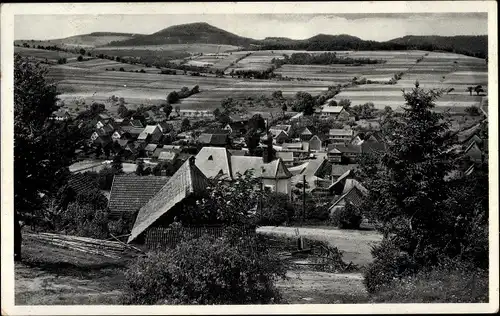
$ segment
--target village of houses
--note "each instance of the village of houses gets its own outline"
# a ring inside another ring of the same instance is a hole
[[[105,111],[99,114],[90,140],[91,146],[103,148],[106,160],[97,160],[82,156],[81,161],[71,166],[72,176],[69,183],[77,191],[91,190],[97,185],[84,175],[89,171],[98,171],[111,163],[114,156],[119,153],[124,156],[123,174],[114,176],[110,191],[105,193],[109,201],[108,207],[113,216],[135,217],[134,224],[126,242],[156,240],[155,227],[168,225],[173,220],[172,209],[178,208],[186,198],[207,186],[206,179],[218,177],[229,182],[248,171],[261,180],[261,190],[285,194],[292,201],[300,203],[306,194],[321,203],[325,203],[330,215],[349,204],[360,205],[368,192],[354,172],[361,154],[384,150],[386,145],[380,132],[380,117],[372,120],[357,120],[345,109],[339,106],[324,105],[313,114],[318,121],[342,122],[344,128],[330,128],[327,133],[318,133],[313,126],[305,126],[303,113],[288,112],[277,119],[261,114],[266,124],[266,129],[261,131],[259,148],[265,153],[271,145],[276,154],[270,162],[267,155],[251,156],[245,142],[245,138],[252,115],[231,115],[231,122],[223,126],[216,122],[211,111],[181,110],[171,114],[169,120],[161,110],[149,110],[141,117],[133,116],[129,119],[115,118]],[[458,147],[475,162],[481,162],[487,149],[487,142],[478,136],[479,122],[457,133],[459,141]],[[166,163],[176,167],[168,177],[164,169],[153,167]],[[144,175],[135,174],[139,160],[148,171]],[[474,162],[458,171],[462,174],[471,173],[474,167]],[[185,119],[192,121],[190,126],[202,126],[197,128],[180,128]],[[54,117],[60,121],[69,117],[67,113],[57,112]]]

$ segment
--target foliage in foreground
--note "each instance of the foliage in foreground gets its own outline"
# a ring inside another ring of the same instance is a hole
[[[223,237],[217,238],[206,235],[199,238],[182,240],[174,250],[166,252],[153,252],[144,257],[138,259],[126,272],[126,294],[125,303],[132,304],[265,304],[280,302],[281,296],[275,285],[276,279],[285,277],[286,270],[282,262],[278,258],[259,242],[256,236],[250,236],[232,232],[227,232]]]
[[[376,294],[372,296],[372,302],[377,303],[484,303],[488,302],[489,285],[488,273],[480,269],[475,269],[468,267],[450,266],[442,265],[430,271],[422,271],[415,274],[394,281],[386,285],[382,286]]]

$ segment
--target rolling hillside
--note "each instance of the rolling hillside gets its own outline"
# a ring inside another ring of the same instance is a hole
[[[131,39],[139,35],[128,33],[100,32],[96,32],[92,33],[72,36],[70,37],[59,39],[40,41],[18,40],[14,44],[20,44],[25,43],[37,45],[50,46],[56,45],[62,47],[73,47],[77,46],[86,47],[94,47],[106,45],[111,42],[116,41],[122,41],[126,40]]]
[[[480,36],[407,36],[391,40],[388,42],[404,45],[410,48],[415,47],[419,49],[434,50],[438,50],[451,51],[457,53],[471,55],[477,57],[484,58],[487,56],[488,38],[485,34]]]

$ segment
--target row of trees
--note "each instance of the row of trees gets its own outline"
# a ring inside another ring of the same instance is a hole
[[[290,56],[286,54],[283,55],[283,58],[273,58],[270,62],[278,68],[285,64],[302,65],[320,65],[343,64],[355,65],[370,64],[379,64],[387,61],[382,60],[378,60],[366,58],[360,58],[338,57],[336,53],[328,52],[319,54],[299,53],[292,53]]]
[[[199,90],[199,86],[197,85],[190,89],[187,87],[183,87],[179,92],[175,91],[173,91],[168,94],[166,99],[168,104],[172,104],[176,103],[180,101],[180,99],[186,98],[194,94],[196,94],[200,92]]]

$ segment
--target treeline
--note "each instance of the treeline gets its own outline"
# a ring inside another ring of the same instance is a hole
[[[282,64],[305,65],[319,65],[342,64],[350,64],[354,65],[371,64],[376,64],[385,63],[386,61],[382,60],[378,60],[366,58],[360,58],[338,57],[336,53],[328,52],[319,54],[299,53],[294,53],[290,55],[284,54],[284,59],[278,58],[273,58],[271,62],[279,68]]]
[[[186,98],[194,94],[200,93],[199,92],[199,86],[197,85],[190,89],[186,87],[184,87],[178,92],[179,91],[174,91],[170,92],[167,96],[167,103],[170,104],[176,103],[180,101],[180,99]]]
[[[333,38],[317,39],[311,39],[303,41],[265,41],[256,49],[263,50],[295,50],[318,51],[354,50],[363,51],[384,50],[382,51],[406,50],[445,51],[480,58],[487,58],[488,54],[487,36],[464,36],[442,37],[412,37],[412,39],[403,38],[394,40],[387,42],[365,41],[360,39],[340,41]]]

